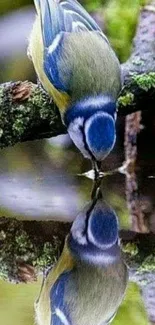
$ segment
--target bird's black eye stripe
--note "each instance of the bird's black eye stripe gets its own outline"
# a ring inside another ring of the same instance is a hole
[[[86,213],[85,225],[85,229],[84,229],[82,234],[84,235],[82,236],[85,236],[87,240],[87,243],[89,241],[88,237],[88,233],[87,228],[88,230],[88,224],[89,218],[91,213],[94,208],[95,204],[96,206],[97,200],[97,199],[93,201],[90,207]]]
[[[83,231],[83,235],[86,237],[87,241],[89,241],[88,238],[88,234],[87,230],[88,228],[88,224],[90,213],[91,213],[93,209],[96,204],[97,200],[97,198],[95,198],[92,203],[90,207],[86,213],[85,228]],[[86,151],[88,151],[92,159],[93,160],[97,161],[96,160],[94,156],[90,150],[86,141],[86,138],[84,130],[85,122],[82,127],[81,125],[79,128],[82,134],[83,138],[84,147]]]
[[[92,159],[92,160],[96,160],[94,156],[89,148],[87,143],[86,140],[85,131],[84,133],[85,122],[82,127],[81,125],[79,128],[81,132],[83,137],[83,141],[85,150],[89,153]]]

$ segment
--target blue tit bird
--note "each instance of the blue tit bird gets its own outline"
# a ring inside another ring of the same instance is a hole
[[[40,295],[36,304],[36,320],[38,325],[106,325],[110,323],[114,317],[120,304],[124,296],[128,280],[128,270],[122,258],[119,244],[118,229],[118,223],[116,213],[100,199],[92,204],[88,204],[80,214],[76,217],[69,234],[66,239],[64,248],[61,256],[54,268],[50,270],[47,276],[44,280]]]
[[[96,167],[110,152],[115,144],[116,134],[115,128],[116,110],[116,101],[121,88],[121,81],[120,64],[106,37],[96,23],[80,4],[75,0],[34,0],[37,15],[30,38],[28,52],[32,60],[39,79],[44,88],[51,96],[59,109],[63,122],[66,126],[69,134],[74,143],[85,157],[91,159]]]

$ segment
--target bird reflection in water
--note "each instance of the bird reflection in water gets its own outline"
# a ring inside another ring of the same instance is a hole
[[[128,272],[127,267],[123,260],[121,252],[118,231],[118,220],[115,213],[103,200],[98,194],[95,200],[86,205],[84,209],[78,214],[73,223],[69,234],[66,239],[63,251],[55,267],[49,271],[44,280],[39,298],[36,304],[36,318],[39,325],[95,325],[105,325],[110,323],[115,316],[124,296],[128,281]]]

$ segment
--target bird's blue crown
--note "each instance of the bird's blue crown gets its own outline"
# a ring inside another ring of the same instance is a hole
[[[76,103],[68,109],[65,114],[64,121],[68,129],[68,132],[73,141],[83,154],[87,158],[94,159],[98,161],[102,161],[110,152],[114,146],[116,137],[115,126],[116,103],[108,96],[103,96],[99,96],[86,98]]]
[[[72,227],[71,232],[68,238],[68,244],[69,248],[76,257],[80,259],[91,263],[100,265],[112,263],[118,259],[120,255],[120,250],[118,236],[118,224],[117,217],[114,211],[101,200],[97,200],[96,204],[86,206],[84,210],[77,216],[74,222]]]

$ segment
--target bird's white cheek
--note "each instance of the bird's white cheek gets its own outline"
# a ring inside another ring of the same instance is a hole
[[[83,118],[79,117],[80,118],[76,118],[73,122],[71,122],[68,128],[68,132],[72,140],[79,150],[81,151],[85,158],[91,158],[89,153],[85,148],[84,142],[83,139],[83,135],[81,129],[80,129],[83,125]]]
[[[84,234],[86,226],[86,215],[82,213],[79,213],[77,217],[75,219],[72,226],[71,231],[72,236],[76,243],[81,245],[85,245],[87,244],[87,240],[85,235]]]

